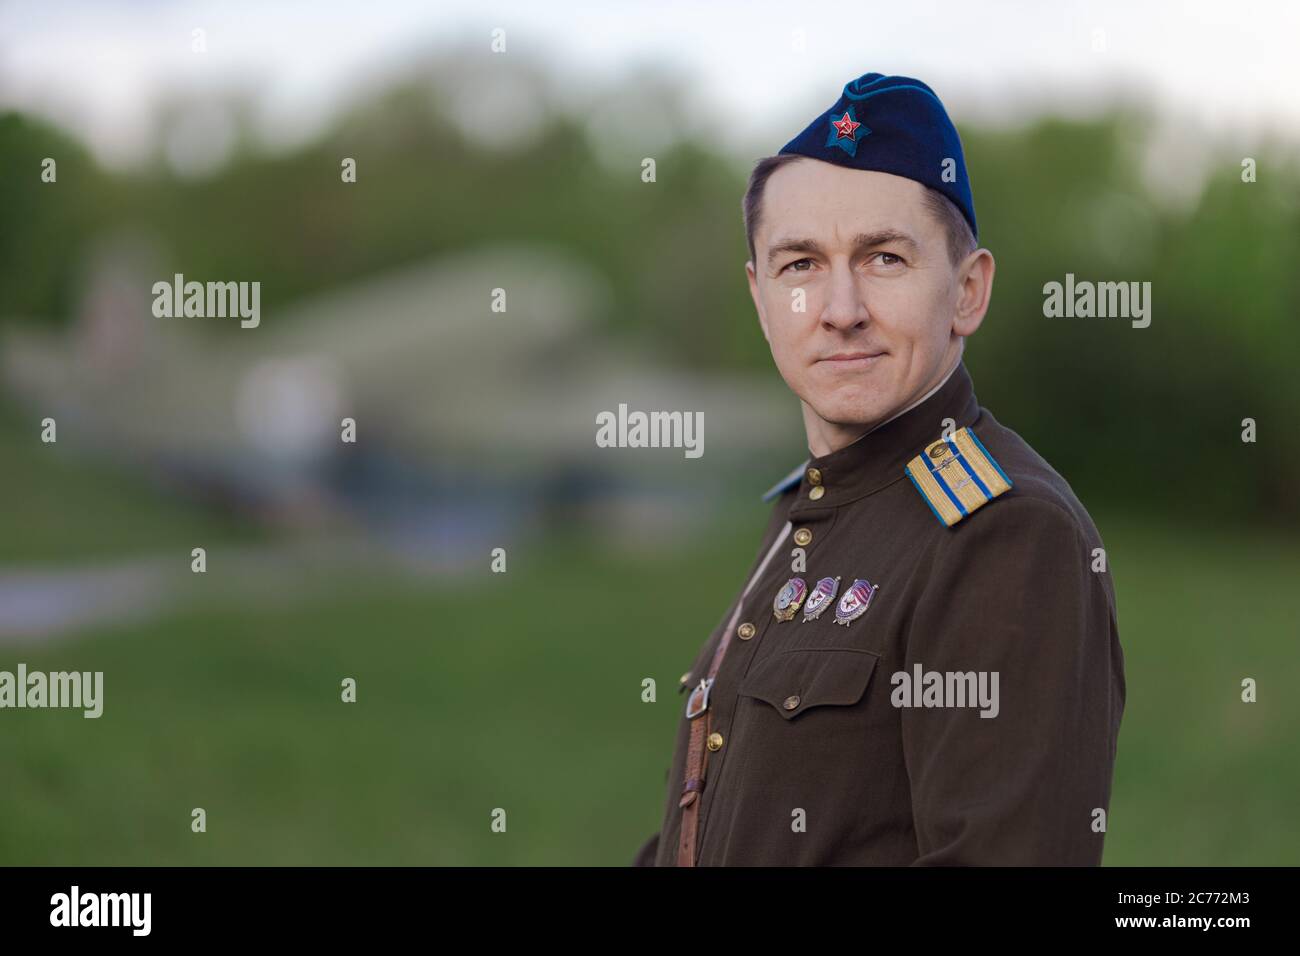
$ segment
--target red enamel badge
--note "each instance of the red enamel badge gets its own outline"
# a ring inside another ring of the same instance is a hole
[[[844,139],[855,140],[855,132],[861,124],[852,119],[847,110],[839,121],[832,121],[832,125],[837,129],[837,138]]]

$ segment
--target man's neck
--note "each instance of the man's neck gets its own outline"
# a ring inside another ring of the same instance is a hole
[[[947,371],[933,387],[903,408],[876,423],[868,425],[855,432],[833,430],[833,426],[821,420],[805,405],[804,409],[809,451],[813,457],[823,457],[859,441],[889,422],[897,418],[921,404],[937,392],[949,379],[963,358],[960,350],[951,363]],[[814,425],[822,425],[822,429],[814,430]]]

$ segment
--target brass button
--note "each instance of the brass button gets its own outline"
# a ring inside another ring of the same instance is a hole
[[[800,701],[800,697],[796,695],[791,695],[785,699],[783,705],[786,710],[795,710],[799,705]]]
[[[820,471],[816,468],[809,468],[807,471],[807,478],[810,484],[815,486],[821,484],[822,478]]]
[[[824,486],[818,485],[811,488],[809,492],[809,496],[810,500],[819,500],[824,495],[825,491]]]
[[[801,546],[805,546],[809,544],[814,536],[808,528],[799,528],[794,534],[794,540],[797,545]]]
[[[747,622],[740,625],[738,629],[738,635],[741,640],[749,640],[756,634],[756,628],[752,623]]]
[[[722,748],[723,742],[723,736],[719,733],[715,732],[710,734],[707,740],[707,746],[710,751],[716,751]]]

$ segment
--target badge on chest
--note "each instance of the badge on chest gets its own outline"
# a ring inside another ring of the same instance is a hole
[[[807,593],[807,586],[802,578],[795,577],[790,579],[778,592],[773,603],[773,611],[775,619],[782,622],[792,620],[803,602]]]
[[[867,610],[877,588],[864,579],[856,579],[850,587],[841,598],[836,608],[835,622],[846,626],[863,615]]]
[[[803,579],[796,577],[789,580],[778,591],[773,602],[773,614],[777,621],[784,622],[792,620],[802,605],[804,609],[803,621],[807,623],[815,620],[834,603],[839,589],[841,578],[828,576],[819,580],[810,593]],[[861,617],[867,610],[878,588],[860,577],[848,588],[835,606],[834,621],[839,624],[847,625]]]
[[[832,604],[839,588],[840,577],[825,577],[818,581],[806,602],[804,610],[804,621],[807,622],[817,619],[825,609]]]

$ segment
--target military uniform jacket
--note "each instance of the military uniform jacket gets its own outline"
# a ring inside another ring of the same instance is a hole
[[[1021,438],[978,404],[965,364],[959,364],[944,384],[923,402],[841,450],[811,460],[781,489],[749,575],[749,590],[732,604],[682,680],[686,691],[706,673],[725,632],[731,631],[708,698],[708,747],[696,814],[695,865],[1094,865],[1100,862],[1125,686],[1113,586],[1097,529],[1065,480]],[[905,470],[945,429],[966,428],[1011,486],[949,525]],[[690,726],[683,692],[674,700],[682,709],[661,828],[637,851],[634,865],[677,865]],[[839,577],[837,597],[814,619],[777,620],[773,599],[791,577],[802,578],[811,594],[818,579]],[[875,588],[865,612],[845,625],[835,620],[840,600],[858,578]],[[957,700],[982,672],[987,690],[997,674],[996,708]]]

